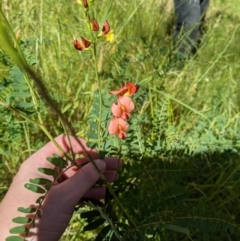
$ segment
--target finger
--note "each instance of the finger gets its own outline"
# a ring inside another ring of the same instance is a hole
[[[73,208],[88,190],[96,183],[100,176],[99,172],[97,171],[95,167],[92,163],[88,163],[76,172],[76,174],[62,183],[57,186],[61,191],[61,197],[64,204],[63,207],[68,208],[68,207]],[[96,160],[95,162],[99,170],[99,171],[104,172],[106,168],[106,164],[104,161],[100,160]]]
[[[85,193],[83,197],[86,198],[101,199],[105,198],[106,192],[106,187],[94,187],[92,188]],[[113,182],[118,179],[118,174],[115,172],[104,172],[104,176],[105,176],[108,182]]]
[[[106,170],[115,170],[119,169],[122,165],[123,164],[122,162],[119,158],[115,157],[107,157],[103,160],[106,162]],[[90,161],[88,160],[90,159],[84,158],[80,158],[76,159],[77,164],[80,166]]]
[[[53,153],[54,153],[60,156],[65,152],[67,153],[72,149],[73,152],[77,154],[81,154],[84,152],[83,148],[91,155],[95,156],[96,151],[86,146],[86,141],[82,139],[79,138],[78,141],[72,136],[67,137],[66,135],[61,135],[57,137],[56,136],[55,140],[62,149],[62,151],[52,142],[48,143],[35,153],[23,163],[24,166],[28,166],[31,170],[31,166],[34,165],[34,167],[38,166],[39,167],[54,168],[54,166],[46,160],[47,157],[51,157]],[[80,141],[81,145],[79,143]]]
[[[64,173],[61,177],[60,181],[59,182],[65,181],[66,180],[76,174],[76,173],[79,169],[77,167],[73,167],[71,168],[70,168],[65,172]],[[107,167],[105,173],[104,171],[104,176],[105,176],[107,181],[110,182],[116,181],[117,177],[116,171],[108,170],[107,171]]]
[[[117,181],[118,175],[116,172],[112,171],[110,172],[104,172],[104,175],[107,181],[111,183],[115,181],[116,179]]]
[[[119,158],[115,157],[106,157],[104,160],[106,163],[107,168],[105,169],[110,170],[117,170],[122,167],[123,163],[122,162]]]
[[[86,198],[98,199],[99,200],[105,198],[106,192],[106,187],[99,187],[95,188],[92,188],[85,193],[83,197]]]

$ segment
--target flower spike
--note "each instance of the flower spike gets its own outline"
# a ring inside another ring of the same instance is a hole
[[[80,41],[76,40],[74,40],[74,45],[75,49],[80,50],[78,51],[83,51],[87,49],[88,49],[88,48],[91,44],[91,42],[87,40],[82,37],[81,36],[81,40]]]

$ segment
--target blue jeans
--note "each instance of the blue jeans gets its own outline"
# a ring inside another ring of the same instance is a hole
[[[201,30],[202,25],[207,9],[209,5],[209,0],[174,0],[174,4],[176,20],[175,25],[174,40],[176,49],[181,53],[184,54],[194,53],[200,40]]]

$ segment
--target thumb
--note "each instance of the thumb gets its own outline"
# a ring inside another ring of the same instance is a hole
[[[61,190],[62,188],[62,194],[63,194],[67,195],[65,197],[69,200],[66,200],[71,207],[71,205],[75,206],[87,191],[96,183],[100,176],[100,174],[96,168],[93,164],[93,163],[90,162],[84,166],[80,169],[70,178],[64,182],[59,185],[62,185]],[[95,163],[101,173],[105,171],[106,167],[106,163],[102,160],[96,160]]]

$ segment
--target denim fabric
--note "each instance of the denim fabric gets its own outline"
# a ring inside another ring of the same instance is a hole
[[[201,31],[201,26],[203,22],[206,11],[209,5],[209,0],[174,0],[175,13],[176,19],[176,24],[175,28],[174,37],[175,46],[179,52],[184,54],[187,53],[194,52],[199,42]]]

